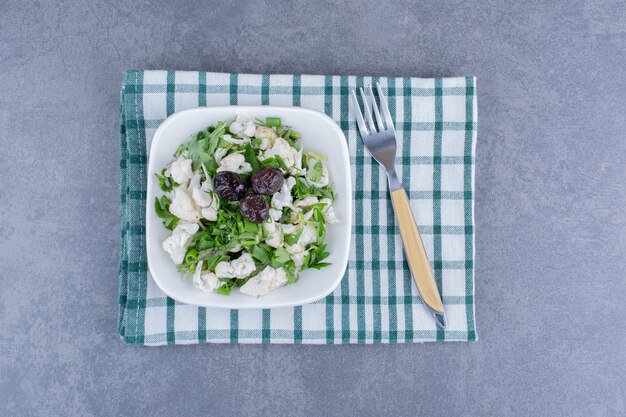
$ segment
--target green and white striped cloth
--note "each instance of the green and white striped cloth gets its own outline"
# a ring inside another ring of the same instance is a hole
[[[291,343],[302,344],[397,343],[435,341],[476,341],[474,310],[474,155],[477,123],[475,77],[434,79],[348,76],[262,75],[167,71],[126,71],[121,94],[121,233],[119,319],[119,332],[125,342],[149,345],[207,343]],[[155,130],[165,118],[175,112],[196,106],[261,105],[302,106],[326,113],[340,125],[348,141],[351,159],[355,206],[352,245],[347,272],[336,291],[324,299],[306,306],[266,310],[229,310],[202,308],[181,304],[165,296],[154,283],[147,268],[145,242],[145,213],[147,154]],[[398,134],[397,168],[410,199],[446,310],[448,326],[445,331],[438,329],[425,312],[404,258],[400,236],[395,223],[384,172],[362,147],[351,111],[349,89],[379,81],[386,93]]]

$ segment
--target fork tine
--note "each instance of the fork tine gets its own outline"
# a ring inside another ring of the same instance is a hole
[[[377,105],[371,85],[367,86],[367,91],[369,95],[371,100],[374,113],[379,132],[380,131],[382,131],[386,129],[385,124],[384,124],[379,111],[378,105]]]
[[[376,84],[379,97],[381,110],[382,114],[385,119],[387,129],[391,129],[395,130],[394,124],[390,114],[388,104],[379,82],[376,83]]]
[[[358,100],[356,94],[355,89],[351,89],[351,96],[353,103],[354,112],[357,123],[360,133],[362,137],[368,135],[369,133],[361,112]]]
[[[364,103],[364,110],[369,128],[370,128],[371,133],[376,133],[377,131],[371,113],[372,113],[371,104],[367,98],[362,87],[360,87],[360,91],[361,97]]]

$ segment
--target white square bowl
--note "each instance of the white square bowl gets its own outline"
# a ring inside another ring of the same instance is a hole
[[[146,206],[146,240],[148,268],[158,287],[168,296],[183,303],[201,306],[233,309],[272,308],[301,305],[313,302],[330,294],[339,284],[346,270],[351,242],[353,196],[348,148],[344,134],[336,123],[326,115],[313,110],[295,107],[253,106],[228,106],[224,107],[201,107],[175,113],[166,119],[155,132],[149,155]],[[173,158],[173,154],[179,145],[188,141],[192,134],[220,121],[233,119],[238,115],[248,118],[280,117],[283,123],[301,133],[301,142],[305,151],[313,151],[326,155],[331,181],[334,185],[336,196],[334,207],[340,223],[328,225],[325,239],[330,255],[326,260],[332,264],[320,270],[311,269],[303,271],[298,282],[277,289],[264,296],[256,298],[245,295],[234,289],[230,296],[202,292],[193,286],[191,277],[184,281],[168,254],[162,249],[161,244],[170,234],[154,211],[154,199],[163,194],[155,177]]]

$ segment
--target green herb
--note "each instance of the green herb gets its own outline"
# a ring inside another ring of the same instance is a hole
[[[164,192],[169,192],[174,188],[179,186],[179,184],[175,182],[172,178],[165,175],[165,173],[167,169],[165,167],[161,172],[161,174],[159,174],[155,173],[155,176],[159,182],[160,189]]]
[[[284,126],[282,127],[276,127],[275,129],[277,136],[284,138],[287,138],[284,136],[289,136],[287,135],[290,129],[289,126]]]
[[[305,227],[301,227],[295,234],[287,235],[284,236],[285,243],[291,246],[297,243],[299,240],[303,232],[304,228]]]
[[[309,268],[315,269],[319,270],[325,267],[332,265],[332,263],[326,262],[316,262],[315,264],[309,265]]]
[[[217,143],[217,148],[222,148],[231,149],[235,147],[236,147],[236,145],[227,141],[223,138],[223,137],[219,139]]]
[[[214,154],[220,140],[226,130],[226,126],[223,122],[219,122],[212,130],[201,131],[193,135],[187,146],[189,156],[192,160],[192,166],[193,170],[198,170],[203,163],[207,169],[210,173],[216,165],[214,158]],[[206,132],[209,136],[204,136]]]
[[[279,155],[275,155],[274,157],[279,165],[280,168],[285,171],[288,171],[288,168],[283,159]]]
[[[281,125],[281,119],[277,117],[267,117],[265,121],[265,125],[269,127],[280,127]]]
[[[195,272],[196,267],[199,260],[198,257],[198,250],[194,247],[189,247],[186,253],[182,263],[178,265],[178,269],[180,272],[191,273]]]
[[[224,230],[213,227],[210,232],[213,236],[223,236],[225,235],[225,231]]]
[[[250,143],[249,143],[245,145],[245,149],[244,154],[246,160],[251,166],[254,172],[258,171],[260,167],[260,163]]]
[[[209,259],[214,257],[218,257],[226,255],[230,250],[236,247],[239,243],[238,239],[233,239],[226,243],[225,245],[205,250],[199,251],[198,256],[198,261],[200,260]]]
[[[290,261],[290,256],[288,252],[284,249],[282,248],[277,248],[274,252],[273,257],[271,261],[271,266],[274,268],[279,268],[283,266],[288,262]]]
[[[293,139],[289,137],[284,137],[284,138],[289,144],[291,146],[297,150],[299,151],[301,150],[301,146],[300,142]],[[290,130],[289,132],[291,132]]]
[[[222,138],[226,130],[227,126],[224,122],[221,121],[217,123],[217,124],[214,128],[210,133],[209,138],[209,142],[213,142],[215,138]]]
[[[297,268],[293,262],[294,261],[290,261],[282,268],[285,270],[287,277],[287,282],[288,284],[292,284],[298,281],[299,279]]]
[[[307,182],[301,177],[296,177],[296,183],[292,191],[293,194],[296,199],[303,199],[309,196],[314,196],[320,198],[329,198],[334,201],[333,193],[332,185],[329,185],[322,187],[309,186]]]
[[[199,169],[202,164],[207,163],[211,160],[213,160],[213,154],[208,152],[206,148],[207,144],[207,140],[201,131],[193,135],[187,146],[187,148],[190,158],[192,161],[192,169],[195,170]]]
[[[280,169],[284,171],[288,171],[288,168],[283,159],[278,155],[275,155],[262,161],[261,162],[262,165],[277,169]]]
[[[207,174],[211,176],[214,176],[217,170],[218,166],[217,161],[216,163],[214,159],[212,159],[207,162],[204,163],[204,165],[207,171]]]
[[[229,257],[225,255],[220,255],[222,256],[215,256],[206,260],[206,269],[209,271],[214,271],[216,266],[219,262],[226,261],[230,261]]]
[[[184,153],[185,145],[184,144],[180,144],[177,148],[173,155],[176,159],[177,158]]]
[[[315,203],[306,207],[305,213],[306,212],[315,209],[323,210],[326,206],[326,204],[324,203]]]
[[[253,234],[257,234],[260,226],[257,224],[244,219],[244,230],[245,232],[249,232]]]
[[[185,256],[184,261],[185,263],[190,264],[197,264],[198,260],[198,253],[199,253],[197,249],[192,247],[193,248],[189,248]]]
[[[207,230],[205,231],[198,231],[193,237],[190,243],[190,245],[196,248],[201,251],[219,246],[215,236],[212,231]]]
[[[273,168],[278,169],[281,167],[275,157],[271,157],[261,161],[261,165]]]
[[[271,260],[271,256],[268,250],[264,249],[262,246],[258,245],[252,248],[252,252],[251,253],[252,257],[259,261],[261,264],[265,266],[270,264]]]
[[[235,279],[231,279],[227,281],[225,281],[217,290],[216,288],[216,293],[227,296],[231,294],[231,290],[232,288],[235,284]]]
[[[164,217],[165,219],[169,212],[169,206],[171,202],[167,196],[162,196],[160,201],[158,197],[156,198],[155,199],[155,211],[158,217],[163,219]]]
[[[306,263],[307,268],[319,269],[318,270],[332,264],[325,262],[320,262],[326,258],[331,254],[325,250],[327,246],[326,244],[321,244],[309,252],[309,258]]]
[[[287,140],[288,139],[290,138],[291,131],[289,127],[287,126],[285,126],[277,130],[277,135]]]
[[[160,199],[155,197],[155,212],[159,218],[163,219],[163,223],[165,227],[169,230],[173,230],[176,226],[179,221],[179,218],[170,213],[169,208],[171,202],[168,197],[164,195]]]
[[[325,224],[325,220],[321,210],[317,209],[316,209],[314,213],[313,217],[317,224],[316,231],[317,229],[317,243],[319,243],[323,242],[324,237],[326,228]]]
[[[216,150],[220,141],[220,139],[216,137],[212,137],[211,139],[207,139],[207,154],[211,155],[214,161],[214,158],[215,150]]]

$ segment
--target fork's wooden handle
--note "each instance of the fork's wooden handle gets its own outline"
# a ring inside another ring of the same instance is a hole
[[[424,303],[442,314],[444,310],[440,295],[431,271],[426,253],[413,215],[410,207],[408,198],[404,189],[399,189],[391,192],[391,196],[402,239],[407,260],[414,280]]]

